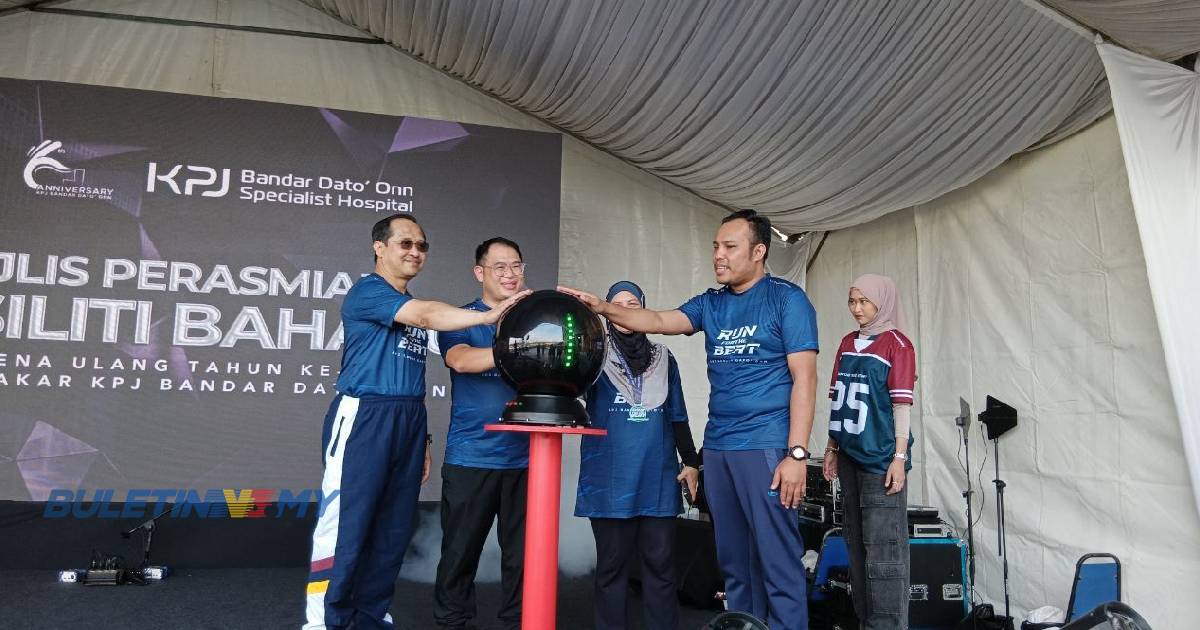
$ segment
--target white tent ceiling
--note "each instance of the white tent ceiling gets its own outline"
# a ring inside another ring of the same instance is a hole
[[[460,2],[450,0],[304,0],[342,20],[530,114],[700,196],[730,208],[753,207],[770,214],[785,233],[846,227],[935,198],[978,178],[1018,152],[1055,142],[1089,125],[1111,109],[1104,73],[1088,30],[1099,32],[1123,45],[1169,58],[1200,50],[1200,2],[1173,0],[1046,0],[915,0],[906,3],[858,2],[593,1],[527,0]],[[1086,24],[1086,29],[1054,10],[1050,4]]]
[[[1193,0],[913,0],[902,3],[872,1],[576,0],[300,0],[600,149],[728,209],[752,206],[771,215],[777,227],[787,233],[848,227],[933,199],[975,180],[1017,153],[1050,144],[1081,130],[1111,109],[1107,83],[1089,33],[1098,33],[1117,44],[1169,61],[1200,50],[1200,3]],[[0,10],[86,8],[89,3],[0,0]]]

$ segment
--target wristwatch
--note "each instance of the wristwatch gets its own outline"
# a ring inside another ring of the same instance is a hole
[[[805,461],[810,457],[810,453],[803,445],[795,445],[788,448],[788,455],[792,458],[799,461]]]
[[[894,459],[907,460],[908,458],[907,454],[905,453],[897,453],[894,455]]]

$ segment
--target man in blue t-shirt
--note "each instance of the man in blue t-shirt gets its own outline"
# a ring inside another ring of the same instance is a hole
[[[520,628],[529,440],[526,436],[509,432],[487,432],[484,425],[498,421],[507,403],[515,398],[515,392],[500,376],[495,367],[492,350],[496,331],[494,323],[438,334],[438,345],[451,372],[452,392],[451,420],[446,442],[441,503],[442,543],[434,590],[436,623],[442,628],[466,628],[476,615],[474,582],[482,550],[492,523],[498,519],[497,536],[500,545],[503,600],[497,615],[503,629],[516,630]],[[474,276],[482,285],[482,297],[463,307],[484,314],[524,289],[524,264],[518,243],[497,236],[482,242],[475,250]]]
[[[400,567],[411,536],[421,483],[428,479],[430,460],[424,401],[427,330],[454,330],[493,323],[528,291],[517,293],[487,312],[456,308],[440,302],[413,299],[406,287],[424,266],[429,246],[422,228],[410,214],[397,214],[377,222],[372,229],[375,271],[361,278],[346,295],[341,311],[345,343],[335,397],[325,417],[322,435],[322,505],[314,531],[306,603],[306,628],[390,628],[393,624],[389,612]]]
[[[624,309],[579,290],[560,287],[618,326],[645,333],[684,334],[704,331],[710,387],[709,410],[703,445],[705,491],[714,521],[718,558],[724,576],[729,609],[747,612],[768,621],[772,630],[808,628],[805,575],[800,561],[804,551],[795,510],[803,497],[806,484],[808,445],[815,407],[817,335],[815,312],[802,288],[766,274],[765,267],[771,236],[770,221],[751,210],[742,210],[724,218],[713,243],[713,268],[720,287],[696,296],[676,310]]]

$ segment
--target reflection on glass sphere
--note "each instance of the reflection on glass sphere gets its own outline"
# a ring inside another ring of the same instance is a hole
[[[574,297],[551,290],[541,290],[533,293],[516,304],[499,322],[493,352],[497,368],[502,377],[517,390],[518,396],[505,411],[504,421],[537,424],[587,424],[587,414],[577,399],[598,377],[603,365],[606,341],[605,330],[599,318]]]

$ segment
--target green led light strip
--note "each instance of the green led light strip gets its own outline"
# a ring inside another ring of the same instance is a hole
[[[563,367],[568,368],[572,366],[574,358],[575,348],[577,344],[573,315],[569,313],[565,315],[564,328],[563,326],[565,351],[563,362]]]

